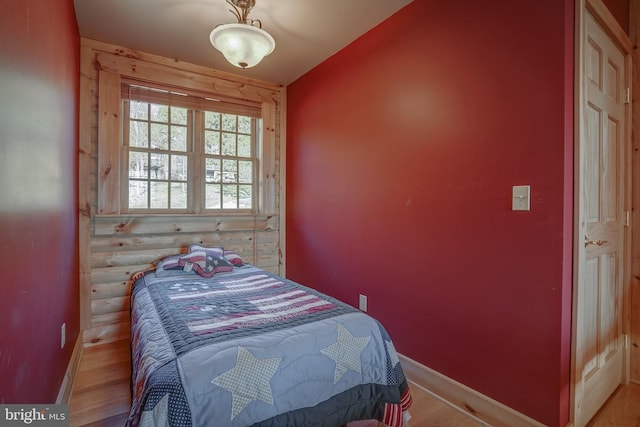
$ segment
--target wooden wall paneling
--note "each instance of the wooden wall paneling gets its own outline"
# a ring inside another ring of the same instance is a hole
[[[150,250],[141,248],[140,250],[126,250],[107,252],[94,252],[91,254],[92,260],[92,269],[99,268],[121,266],[125,266],[133,264],[146,264],[148,265],[154,263],[167,256],[181,252],[173,248],[167,248]]]
[[[81,274],[84,293],[81,297],[86,319],[82,325],[85,345],[130,338],[129,310],[131,286],[130,278],[133,273],[151,268],[154,262],[167,255],[186,252],[189,245],[220,246],[236,251],[245,261],[279,274],[280,217],[280,199],[270,203],[269,215],[127,215],[119,214],[119,177],[116,172],[109,177],[109,159],[118,159],[120,123],[120,92],[106,89],[120,86],[120,74],[175,86],[196,82],[191,89],[215,91],[244,102],[257,102],[265,111],[270,167],[265,173],[270,181],[268,196],[276,199],[280,195],[279,162],[282,113],[279,109],[282,92],[278,85],[246,79],[226,73],[105,43],[82,39],[83,79],[81,89],[82,115],[81,165],[80,180],[84,190],[80,206],[87,212],[80,225],[83,238],[80,247],[82,255]]]
[[[278,165],[280,186],[279,201],[279,253],[279,274],[286,277],[286,185],[286,114],[282,113],[286,111],[286,103],[287,97],[286,92],[286,88],[282,88],[280,95],[280,102],[278,106],[280,113],[278,122],[277,135],[279,141],[278,150]]]
[[[147,262],[146,264],[118,266],[117,267],[97,268],[92,268],[91,278],[92,284],[105,283],[110,283],[122,281],[128,281],[134,273],[145,270],[150,266]]]
[[[131,250],[158,250],[158,253],[173,251],[170,253],[184,253],[191,244],[211,247],[216,246],[222,246],[226,249],[231,250],[237,250],[238,247],[249,246],[253,245],[253,232],[249,230],[245,231],[230,232],[226,231],[203,231],[195,233],[156,234],[152,235],[137,235],[95,236],[91,242],[91,251],[96,258],[98,252],[117,252]]]
[[[262,194],[261,197],[262,205],[260,211],[266,214],[274,214],[277,210],[276,171],[275,167],[276,145],[275,125],[276,119],[276,106],[272,103],[266,102],[262,104],[263,126],[263,139],[261,161]]]
[[[632,219],[631,223],[632,231],[631,247],[632,255],[631,272],[630,333],[630,381],[640,383],[640,215],[637,208],[640,204],[640,143],[637,138],[640,133],[640,108],[634,104],[640,99],[640,55],[636,48],[632,52],[632,106],[632,134]],[[630,38],[636,47],[640,41],[640,0],[630,0]]]
[[[140,235],[184,233],[198,233],[216,231],[238,231],[258,229],[265,229],[271,220],[269,216],[254,216],[250,215],[242,216],[217,217],[200,215],[188,216],[158,215],[154,216],[123,216],[101,217],[95,217],[95,236]]]
[[[120,282],[96,283],[91,286],[92,295],[92,299],[100,299],[116,297],[129,296],[130,294],[130,283],[127,281],[118,281]]]
[[[93,106],[92,91],[93,83],[91,79],[93,64],[91,57],[91,50],[85,46],[81,46],[79,116],[78,181],[78,204],[79,214],[78,218],[79,268],[80,330],[86,329],[91,325],[90,297],[90,272],[91,268],[89,254],[89,249],[91,237],[91,219],[92,215],[91,200],[91,184],[86,178],[91,175],[92,165],[92,143],[93,127],[92,110]]]
[[[97,315],[114,313],[125,312],[129,309],[129,299],[128,295],[123,297],[116,297],[93,300],[92,303],[92,311],[93,315]]]
[[[92,316],[92,325],[90,326],[97,328],[105,326],[129,322],[130,317],[130,313],[129,308],[125,311],[101,314],[96,314]]]
[[[212,92],[235,99],[236,102],[244,100],[249,101],[274,103],[274,91],[249,86],[244,83],[214,78],[173,67],[169,67],[122,56],[100,53],[97,56],[97,62],[100,70],[145,81],[151,81],[171,86],[188,87],[198,92]]]
[[[236,82],[240,81],[244,84],[256,88],[263,88],[278,91],[282,86],[273,83],[256,79],[240,77],[236,74],[231,73],[218,70],[212,68],[188,63],[169,58],[156,55],[120,46],[94,40],[83,38],[82,43],[90,47],[96,52],[107,53],[123,57],[132,58],[146,62],[162,65],[196,73],[224,80],[228,80],[232,82]]]
[[[84,337],[85,346],[99,344],[121,340],[128,340],[130,337],[130,322],[127,315],[127,321],[115,323],[112,324],[95,326],[85,330],[83,339]]]
[[[120,145],[120,93],[108,89],[114,87],[120,87],[120,78],[118,74],[101,71],[99,75],[99,118],[98,141],[98,214],[119,214],[120,192],[120,183],[118,171],[118,166]]]

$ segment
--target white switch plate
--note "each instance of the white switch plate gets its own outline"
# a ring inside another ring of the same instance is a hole
[[[530,209],[530,185],[525,185],[523,186],[513,186],[512,199],[512,210],[529,211]]]
[[[63,323],[61,326],[61,349],[63,349],[66,343],[66,323]]]

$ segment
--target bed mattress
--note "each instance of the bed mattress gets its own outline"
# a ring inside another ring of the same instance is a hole
[[[132,378],[132,404],[127,426],[294,426],[337,427],[354,420],[377,419],[392,427],[403,427],[403,414],[411,402],[410,392],[391,339],[381,324],[363,312],[317,291],[250,265],[246,264],[205,278],[192,271],[177,270],[161,278],[155,271],[146,272],[135,280],[132,290],[131,316]]]

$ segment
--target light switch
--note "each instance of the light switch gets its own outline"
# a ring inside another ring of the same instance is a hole
[[[513,186],[512,199],[512,210],[517,211],[515,210],[530,211],[530,185],[524,186]]]

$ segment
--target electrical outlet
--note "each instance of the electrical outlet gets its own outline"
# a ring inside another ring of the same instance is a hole
[[[66,342],[66,323],[63,323],[61,327],[61,348],[62,350],[65,346]]]
[[[360,294],[359,297],[359,309],[364,312],[368,311],[367,310],[367,296],[362,294]]]

